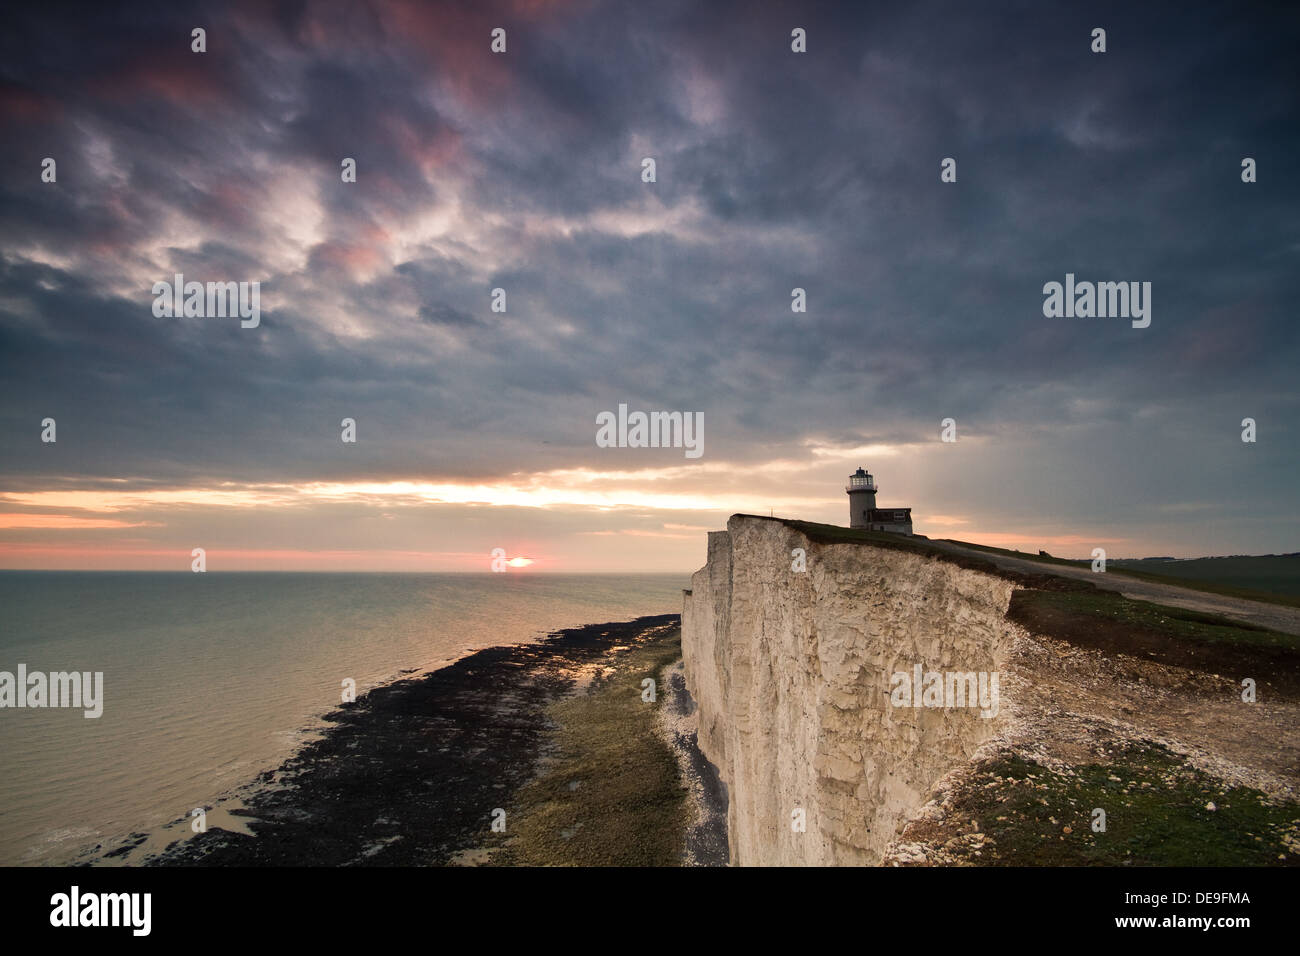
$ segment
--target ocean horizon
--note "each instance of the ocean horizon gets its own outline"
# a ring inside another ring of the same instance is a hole
[[[533,642],[559,629],[678,611],[689,574],[325,571],[225,571],[221,572],[0,570],[0,671],[102,673],[102,715],[88,719],[81,708],[4,707],[0,718],[0,865],[64,864],[89,861],[134,862],[131,854],[104,859],[116,847],[156,849],[189,833],[180,826],[193,808],[208,807],[208,825],[240,826],[227,810],[239,805],[239,791],[281,763],[320,730],[323,716],[340,705],[346,679],[354,680],[356,696],[392,680],[442,666],[488,646]]]

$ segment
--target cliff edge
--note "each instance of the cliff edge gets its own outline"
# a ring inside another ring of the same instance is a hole
[[[731,863],[743,865],[847,865],[963,863],[1132,863],[1193,862],[1295,862],[1300,666],[1293,637],[1164,607],[1149,623],[1137,616],[1139,602],[1052,575],[1021,574],[941,551],[915,539],[737,514],[708,538],[708,559],[683,599],[682,646],[686,683],[697,704],[699,749],[716,767],[729,795],[727,823]],[[1114,634],[1119,612],[1135,617]],[[1254,700],[1244,700],[1246,679],[1253,681]],[[1225,659],[1241,672],[1223,674]]]

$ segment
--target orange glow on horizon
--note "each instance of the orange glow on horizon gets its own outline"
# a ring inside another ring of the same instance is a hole
[[[54,514],[0,513],[0,528],[51,529],[73,529],[126,528],[156,526],[157,522],[132,522],[107,518],[93,518]]]
[[[490,573],[489,556],[481,551],[466,552],[408,551],[389,549],[345,549],[329,550],[232,548],[207,548],[206,552],[207,572],[292,570],[315,571],[479,572]],[[96,547],[16,544],[0,542],[0,568],[42,570],[175,570],[191,573],[191,551],[185,548],[133,547]],[[534,559],[517,559],[508,562],[517,568],[527,565],[512,563],[521,560],[530,566],[535,563]]]
[[[825,498],[779,497],[722,491],[665,490],[645,491],[636,486],[732,469],[716,466],[679,466],[630,472],[568,469],[478,483],[395,481],[221,484],[215,487],[119,491],[85,490],[21,492],[0,495],[0,502],[18,506],[60,508],[106,513],[150,507],[183,506],[240,507],[290,506],[326,502],[366,502],[388,506],[440,504],[528,507],[574,506],[607,509],[626,507],[666,510],[761,513],[772,508],[789,513],[810,510],[825,504]]]

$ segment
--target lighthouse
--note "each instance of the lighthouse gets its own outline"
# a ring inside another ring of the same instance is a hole
[[[870,512],[875,509],[877,488],[871,475],[859,467],[849,479],[849,484],[846,488],[850,504],[850,528],[868,528],[870,524],[869,519]]]
[[[849,478],[849,483],[846,487],[850,505],[850,528],[877,531],[885,531],[909,535],[913,535],[910,508],[881,509],[876,507],[876,496],[878,488],[872,475],[860,467]]]

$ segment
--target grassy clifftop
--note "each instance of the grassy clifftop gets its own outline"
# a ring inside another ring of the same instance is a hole
[[[1300,555],[1266,555],[1170,561],[1147,559],[1115,559],[1107,561],[1107,573],[1121,574],[1140,580],[1178,586],[1203,592],[1291,607],[1300,607]],[[945,538],[949,543],[968,549],[1048,565],[1079,568],[1089,568],[1090,561],[1068,559],[998,548]]]

